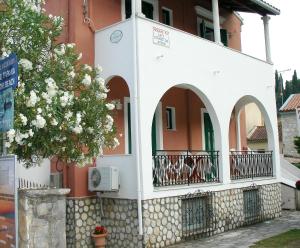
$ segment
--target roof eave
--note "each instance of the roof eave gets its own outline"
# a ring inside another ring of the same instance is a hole
[[[280,10],[272,6],[261,0],[249,0],[252,2],[260,6],[270,12],[269,14],[278,15],[280,15]]]

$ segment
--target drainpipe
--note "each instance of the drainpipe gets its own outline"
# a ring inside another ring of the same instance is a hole
[[[133,86],[134,98],[135,104],[133,104],[134,108],[135,118],[134,118],[136,130],[135,140],[136,152],[136,166],[137,186],[138,208],[138,213],[139,235],[143,235],[143,230],[142,207],[142,193],[141,188],[142,168],[139,167],[142,163],[140,153],[141,155],[141,149],[139,144],[141,144],[140,139],[140,135],[141,131],[140,128],[139,111],[140,107],[139,96],[140,91],[139,86],[139,70],[138,66],[139,64],[138,53],[137,55],[138,50],[137,33],[138,33],[137,24],[137,17],[141,12],[141,0],[132,0],[132,14],[131,19],[132,17],[133,37],[133,42],[134,74]]]
[[[218,0],[212,0],[213,17],[214,33],[215,42],[218,44],[222,44],[221,39],[220,32],[220,28],[219,11]]]
[[[261,18],[263,20],[264,28],[265,43],[266,55],[266,61],[270,63],[272,63],[271,54],[270,40],[269,29],[269,23],[270,17],[266,15]]]

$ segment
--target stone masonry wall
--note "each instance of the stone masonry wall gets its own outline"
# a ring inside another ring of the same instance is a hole
[[[182,197],[169,197],[167,198],[147,200],[143,202],[144,243],[144,247],[164,247],[178,242],[182,240]],[[213,229],[212,234],[217,234],[240,227],[245,225],[244,213],[243,188],[239,188],[237,189],[233,189],[215,192],[214,194],[213,207],[213,213],[214,217],[212,229]],[[259,187],[259,194],[261,198],[261,205],[262,209],[260,215],[261,220],[269,219],[281,216],[281,191],[280,184],[271,184]]]
[[[22,190],[19,190],[19,212],[18,210],[19,218],[19,248],[51,248],[53,247],[66,248],[66,232],[65,234],[66,227],[65,223],[66,213],[66,208],[65,195],[69,193],[70,189],[43,189],[37,190],[26,189]]]
[[[101,225],[101,208],[100,199],[95,197],[88,197],[84,198],[67,198],[67,224],[66,228],[67,236],[67,248],[81,248],[83,247],[88,248],[93,247],[91,235],[96,225]]]
[[[138,234],[138,213],[136,200],[102,198],[103,216],[101,219],[101,203],[99,199],[93,198],[68,201],[67,219],[67,233],[68,247],[73,248],[82,247],[93,248],[90,235],[95,225],[101,224],[107,228],[109,233],[107,243],[107,248],[137,248],[164,247],[179,242],[183,239],[182,206],[182,196],[146,200],[142,202],[143,212],[143,229],[144,233],[143,237]],[[214,217],[211,235],[234,229],[239,227],[245,225],[243,192],[243,188],[214,192],[212,208]],[[280,184],[258,186],[261,204],[260,219],[263,220],[279,217],[281,213],[281,191]]]
[[[296,136],[298,136],[298,130],[296,118],[296,114],[294,112],[292,113],[287,113],[281,114],[282,130],[283,153],[285,155],[296,157],[300,157],[296,150],[293,143],[295,135]]]

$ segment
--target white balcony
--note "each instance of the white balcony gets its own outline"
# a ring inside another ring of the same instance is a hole
[[[131,163],[134,161],[137,166],[129,166],[133,171],[127,174],[128,178],[123,180],[133,180],[134,174],[137,178],[136,167],[140,168],[138,174],[141,178],[142,198],[149,198],[161,193],[154,190],[152,178],[151,127],[153,115],[160,100],[166,91],[175,86],[192,90],[200,97],[209,113],[213,123],[215,134],[215,149],[220,151],[220,181],[223,186],[231,184],[230,177],[229,146],[228,138],[229,126],[232,110],[251,100],[257,104],[264,115],[269,135],[269,150],[273,151],[274,176],[279,177],[279,158],[277,132],[277,121],[275,104],[273,70],[271,64],[215,43],[182,31],[142,17],[137,17],[111,26],[97,32],[95,39],[95,64],[100,64],[104,69],[104,76],[107,81],[114,76],[121,76],[128,83],[132,110],[131,114],[132,126],[132,139],[133,153]]]

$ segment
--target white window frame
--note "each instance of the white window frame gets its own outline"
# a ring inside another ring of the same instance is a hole
[[[166,125],[167,124],[166,126],[168,131],[176,131],[176,111],[175,107],[173,107],[167,106],[166,109],[166,113],[168,108],[169,109],[171,110],[171,116],[172,128],[168,128],[168,115],[167,117],[167,121]]]
[[[170,18],[170,26],[173,26],[173,10],[166,7],[162,7],[161,9],[169,12]]]
[[[213,22],[206,20],[198,16],[197,17],[197,33],[200,38],[201,35],[200,30],[200,26],[203,21],[205,22],[205,25],[213,30],[214,30],[214,27]]]

